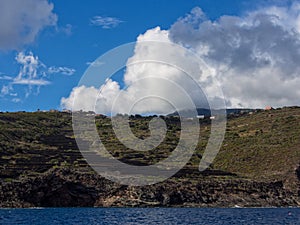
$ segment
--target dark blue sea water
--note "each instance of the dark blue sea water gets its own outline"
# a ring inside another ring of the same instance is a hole
[[[231,224],[241,224],[245,225],[250,224],[268,224],[272,225],[279,224],[300,224],[300,209],[291,208],[281,209],[283,208],[248,209],[244,208],[218,209],[211,208],[207,209],[199,208],[38,208],[36,209],[0,209],[0,224],[50,224],[87,224],[91,225],[96,224]]]

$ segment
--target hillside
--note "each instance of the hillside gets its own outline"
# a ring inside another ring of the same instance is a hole
[[[224,170],[232,172],[251,179],[266,180],[285,178],[287,185],[292,183],[296,177],[295,172],[299,165],[300,161],[300,108],[286,108],[262,112],[229,120],[227,128],[225,140],[223,146],[214,163],[215,168],[220,168]]]
[[[0,207],[65,206],[235,206],[300,206],[300,171],[299,167],[300,159],[300,107],[288,107],[280,109],[229,116],[225,139],[221,149],[211,168],[203,173],[198,172],[197,168],[208,139],[210,131],[210,120],[201,120],[201,134],[197,149],[190,161],[184,168],[171,178],[161,183],[143,187],[129,187],[115,184],[99,176],[90,168],[82,157],[77,147],[72,129],[70,113],[56,112],[34,112],[0,113]],[[136,152],[126,148],[116,138],[111,127],[110,119],[102,116],[96,116],[96,122],[100,138],[111,153],[120,160],[127,163],[137,165],[147,165],[152,164],[167,157],[177,145],[180,134],[180,122],[177,117],[161,117],[166,121],[168,129],[167,136],[163,142],[154,150],[147,152]],[[130,118],[130,125],[134,133],[140,138],[149,137],[148,123],[152,117],[141,117],[137,115]]]

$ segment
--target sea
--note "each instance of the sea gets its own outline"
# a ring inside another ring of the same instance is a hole
[[[277,225],[275,224],[293,225],[300,224],[300,208],[42,208],[16,209],[8,208],[6,209],[0,209],[0,224],[41,224],[45,225],[52,224],[86,224],[90,225],[97,224],[180,224],[228,224],[232,225],[236,224],[249,225],[264,224]]]

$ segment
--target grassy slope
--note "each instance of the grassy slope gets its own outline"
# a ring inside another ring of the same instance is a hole
[[[291,184],[295,182],[295,170],[300,162],[300,108],[284,108],[275,110],[267,111],[241,117],[228,121],[226,136],[223,146],[214,163],[214,168],[217,168],[236,173],[245,177],[254,178],[257,180],[265,180],[282,179],[287,181],[287,185]]]
[[[297,183],[295,171],[300,161],[300,108],[284,108],[279,110],[265,111],[228,120],[226,135],[222,148],[213,164],[212,168],[236,173],[241,177],[258,180],[285,180],[287,186],[296,187]],[[82,170],[88,168],[77,149],[71,126],[71,118],[69,114],[56,112],[50,113],[35,112],[37,113],[0,113],[0,178],[8,180],[23,176],[44,172],[53,167],[73,166]],[[178,138],[180,134],[179,121],[167,119],[168,129],[168,135],[164,142],[155,150],[142,154],[126,148],[114,137],[108,118],[96,121],[99,130],[99,134],[107,148],[111,151],[114,156],[127,163],[148,165],[167,157],[178,142]],[[209,136],[209,125],[202,124],[200,141],[197,150],[187,166],[196,169]],[[150,135],[147,126],[150,118],[134,118],[131,125],[134,133],[141,138],[145,138]]]

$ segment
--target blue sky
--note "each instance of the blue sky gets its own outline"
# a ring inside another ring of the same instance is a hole
[[[207,0],[177,0],[173,1],[161,0],[142,1],[138,0],[123,1],[119,0],[102,1],[94,0],[83,1],[59,0],[26,0],[27,7],[22,7],[25,1],[11,0],[1,0],[0,9],[11,9],[12,16],[0,15],[0,32],[0,111],[15,111],[24,110],[29,111],[55,109],[61,109],[61,98],[68,97],[89,65],[88,64],[107,51],[122,44],[135,41],[139,35],[144,33],[148,30],[159,26],[161,30],[169,30],[178,19],[186,16],[193,8],[198,7],[204,12],[208,20],[214,21],[225,15],[242,17],[246,12],[274,5],[279,6],[279,1],[273,1]],[[48,9],[49,17],[41,19],[40,13],[44,11],[43,7]],[[7,29],[8,25],[18,30],[17,34]],[[37,69],[23,61],[30,60],[31,64],[37,63]],[[289,7],[292,3],[284,0],[284,7]],[[30,19],[19,19],[21,14]],[[36,6],[41,6],[36,10],[31,9]],[[30,83],[30,79],[36,80],[35,83]],[[14,5],[13,11],[10,5]]]

